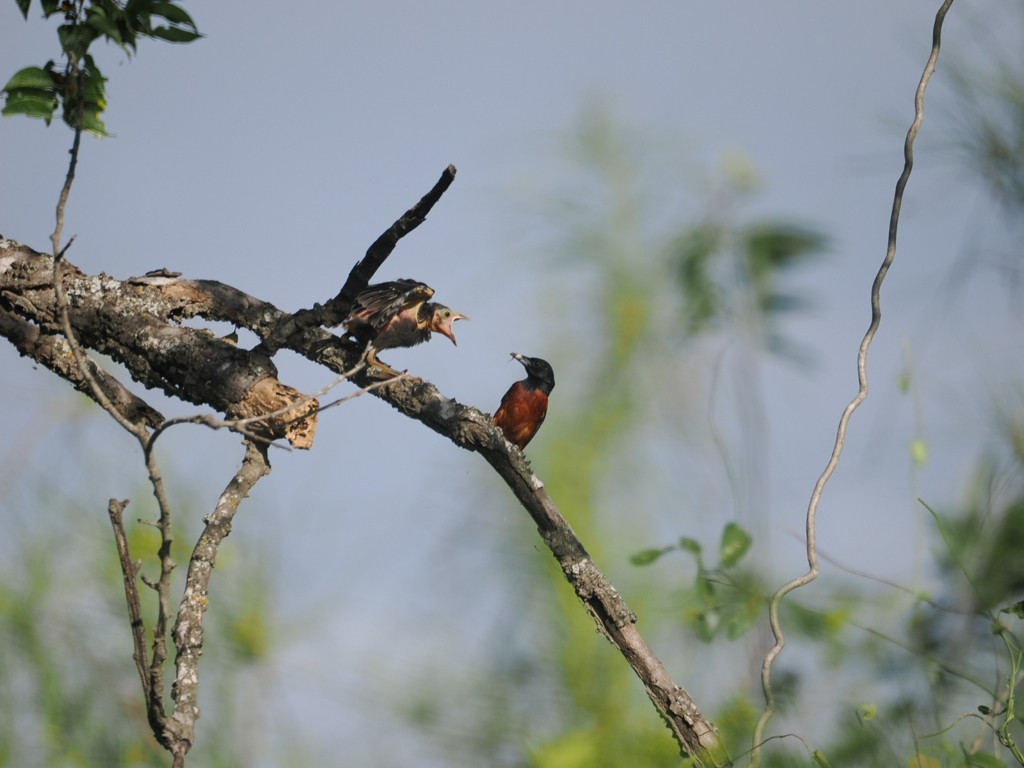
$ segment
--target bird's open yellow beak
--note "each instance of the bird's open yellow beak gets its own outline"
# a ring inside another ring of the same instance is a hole
[[[457,342],[453,327],[454,323],[459,320],[469,320],[469,316],[445,308],[445,310],[439,313],[432,329],[433,330],[444,335],[452,341],[453,345],[457,346]]]

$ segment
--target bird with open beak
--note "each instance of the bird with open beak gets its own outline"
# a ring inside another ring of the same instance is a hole
[[[348,315],[343,322],[348,334],[364,343],[372,346],[367,358],[370,363],[379,367],[388,367],[375,358],[380,350],[414,346],[429,340],[434,331],[443,335],[457,345],[453,324],[468,317],[436,302],[427,301],[434,295],[434,289],[418,281],[407,279],[401,279],[369,286],[358,294]]]

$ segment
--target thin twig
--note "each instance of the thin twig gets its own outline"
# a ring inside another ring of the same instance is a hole
[[[146,435],[145,425],[132,423],[119,412],[99,385],[92,373],[72,327],[67,297],[63,288],[63,276],[64,256],[74,240],[73,236],[64,247],[60,245],[70,193],[75,177],[83,130],[84,112],[84,72],[79,61],[72,55],[69,60],[66,77],[77,79],[76,92],[78,97],[77,114],[67,174],[59,196],[55,214],[55,228],[51,236],[53,255],[53,276],[54,298],[63,332],[83,378],[87,383],[94,398],[122,427],[142,441]]]
[[[157,616],[153,631],[152,654],[150,668],[150,678],[153,695],[149,706],[163,711],[163,669],[167,656],[167,629],[170,612],[170,601],[171,575],[176,566],[172,557],[173,535],[172,510],[166,491],[162,475],[153,451],[154,443],[147,441],[144,446],[144,457],[150,481],[158,507],[157,527],[160,533],[160,545],[157,552],[160,565],[160,573],[155,585],[158,601]],[[161,735],[157,733],[157,738],[161,740]]]
[[[225,419],[209,414],[204,414],[168,419],[154,432],[154,439],[160,433],[171,427],[183,424],[199,424],[216,429],[230,429],[238,431],[248,439],[270,443],[271,441],[261,436],[245,432],[244,427],[259,422],[284,417],[326,394],[343,382],[360,371],[365,367],[365,352],[359,363],[343,373],[338,374],[336,378],[313,394],[304,395],[280,409],[252,417],[237,419]],[[321,406],[311,413],[318,413],[331,406]],[[347,397],[353,397],[363,394],[366,390],[361,390]],[[304,413],[295,419],[308,417],[312,414]]]
[[[776,642],[765,656],[762,667],[761,680],[766,706],[754,730],[753,741],[752,766],[760,765],[763,733],[775,710],[775,699],[771,680],[773,665],[785,647],[786,642],[779,616],[781,602],[789,593],[810,583],[816,578],[820,570],[816,542],[816,516],[825,487],[838,465],[845,443],[848,424],[853,414],[866,398],[868,393],[867,359],[869,350],[881,321],[881,288],[890,267],[895,259],[898,227],[903,197],[913,166],[913,146],[924,118],[924,95],[937,63],[940,49],[942,24],[953,0],[945,0],[935,16],[931,51],[915,93],[914,105],[915,115],[904,142],[904,166],[896,185],[890,219],[886,254],[872,284],[870,298],[872,317],[858,350],[857,363],[859,389],[855,397],[848,403],[841,416],[832,453],[828,462],[813,488],[806,515],[806,547],[808,571],[784,585],[774,594],[769,604],[769,621]]]
[[[141,602],[135,581],[136,567],[132,560],[123,522],[123,512],[129,502],[111,499],[108,504],[108,512],[112,524],[124,581],[124,586],[132,631],[134,650],[134,657],[147,703],[151,696],[150,679],[148,673],[148,656],[145,639],[145,626],[141,614]]]
[[[73,239],[64,248],[60,246],[67,204],[75,175],[81,142],[84,104],[84,73],[78,60],[72,57],[68,65],[68,76],[77,78],[78,111],[68,170],[58,201],[55,228],[51,238],[54,259],[53,268],[54,297],[62,329],[83,378],[88,384],[92,396],[114,420],[139,441],[145,451],[147,468],[160,511],[158,524],[161,534],[160,558],[162,571],[155,587],[158,594],[158,615],[154,635],[152,656],[145,670],[145,649],[139,647],[141,631],[144,643],[144,626],[138,594],[134,582],[136,570],[129,556],[120,513],[114,501],[109,508],[122,567],[134,641],[136,665],[142,665],[140,672],[149,721],[157,740],[170,749],[166,728],[167,720],[163,705],[163,664],[166,659],[166,628],[169,605],[170,574],[174,567],[171,557],[171,514],[161,475],[152,452],[152,445],[145,424],[132,422],[122,415],[109,399],[92,374],[72,326],[68,301],[63,288],[63,258]]]
[[[51,240],[55,262],[60,261],[66,249],[60,248],[60,243],[65,221],[65,211],[75,176],[83,127],[84,105],[84,73],[76,57],[71,56],[66,71],[66,78],[76,78],[76,93],[78,97],[78,118],[75,125],[68,169],[58,200],[56,215],[55,229],[51,235]]]
[[[292,446],[281,444],[269,438],[246,429],[248,425],[285,417],[294,412],[298,412],[307,404],[318,399],[365,368],[365,351],[359,363],[345,372],[340,374],[330,383],[311,395],[305,395],[281,409],[252,417],[240,419],[227,419],[211,414],[200,414],[172,418],[161,423],[151,436],[150,442],[154,441],[166,430],[176,425],[191,424],[205,426],[215,430],[228,429],[237,432],[250,441],[290,451]],[[292,418],[283,420],[284,425],[305,419],[369,393],[378,388],[411,377],[407,371],[388,378],[372,383],[329,403],[321,405],[309,412],[303,411]]]

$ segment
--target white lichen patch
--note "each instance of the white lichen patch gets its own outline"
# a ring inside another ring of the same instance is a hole
[[[570,567],[570,570],[573,575],[579,575],[589,569],[590,561],[586,559],[573,563]]]

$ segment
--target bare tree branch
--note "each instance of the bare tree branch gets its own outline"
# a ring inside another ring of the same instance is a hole
[[[91,396],[90,386],[71,350],[70,345],[64,336],[43,332],[38,326],[4,313],[0,318],[0,335],[8,338],[20,353],[36,361],[73,385],[76,390]],[[128,421],[154,428],[164,421],[163,415],[129,390],[112,375],[101,368],[87,356],[83,361],[96,383],[116,410]]]
[[[231,418],[248,419],[263,415],[252,430],[269,440],[315,433],[316,403],[278,379],[276,365],[260,350],[241,350],[208,331],[180,325],[181,319],[200,315],[269,333],[286,315],[271,305],[212,281],[188,281],[165,276],[116,280],[105,275],[89,277],[65,260],[60,262],[64,280],[54,284],[55,259],[8,240],[0,240],[0,308],[10,317],[37,325],[43,333],[62,334],[73,348],[77,343],[108,355],[126,366],[140,383],[186,401],[209,406]],[[266,417],[300,401],[306,403],[308,422]],[[3,335],[25,334],[19,325],[10,321],[0,325]],[[100,388],[90,388],[87,393],[104,406]],[[144,433],[125,423],[121,424],[142,441]],[[309,447],[312,439],[303,441],[301,447]]]
[[[464,449],[479,453],[503,480],[536,524],[542,539],[559,563],[566,578],[594,620],[600,632],[619,650],[643,684],[649,697],[683,751],[691,756],[696,766],[721,766],[730,765],[713,724],[706,719],[691,696],[673,680],[636,628],[637,617],[596,565],[520,451],[510,444],[493,424],[489,414],[447,398],[430,382],[405,379],[377,388],[373,393],[405,415],[419,421]],[[340,344],[334,349],[322,346],[315,350],[296,350],[335,370],[344,363],[334,355],[344,350]],[[370,369],[353,378],[356,383],[365,387],[376,372]]]
[[[128,504],[128,500],[120,501],[111,498],[108,504],[108,511],[114,532],[117,549],[122,571],[134,648],[133,656],[139,673],[147,708],[147,713],[151,712],[150,702],[152,697],[152,691],[150,683],[148,655],[145,638],[145,626],[141,613],[141,602],[135,581],[137,569],[131,557],[128,541],[123,522],[123,512]],[[151,719],[151,726],[155,727]]]
[[[845,408],[841,416],[832,453],[812,492],[806,515],[806,547],[808,570],[778,589],[769,602],[769,619],[775,642],[766,654],[762,664],[761,681],[766,705],[753,734],[752,765],[759,766],[764,728],[775,712],[775,700],[771,682],[773,665],[784,649],[786,642],[779,615],[782,600],[791,592],[812,582],[820,571],[816,539],[816,516],[824,490],[839,463],[845,444],[847,428],[852,415],[867,397],[869,385],[867,371],[868,353],[881,322],[881,288],[896,255],[897,235],[902,200],[913,166],[913,147],[924,118],[924,95],[936,67],[940,50],[942,25],[953,0],[944,0],[934,19],[931,50],[915,93],[914,105],[915,115],[906,135],[904,147],[904,166],[896,184],[890,219],[886,254],[876,274],[870,291],[871,321],[859,347],[857,356],[858,392]]]
[[[203,645],[203,616],[209,604],[209,584],[221,543],[230,534],[234,517],[241,502],[260,479],[270,472],[265,445],[246,440],[246,452],[242,464],[221,495],[214,510],[205,520],[205,527],[194,548],[186,577],[186,585],[179,607],[173,631],[174,643],[177,651],[176,662],[176,677],[171,694],[176,704],[168,726],[175,733],[174,745],[175,765],[178,765],[178,751],[182,760],[194,742],[195,726],[200,714],[198,705],[199,663]]]
[[[189,401],[209,405],[235,419],[289,413],[296,402],[315,413],[317,402],[297,393],[274,408],[264,407],[248,415],[239,404],[252,400],[251,391],[266,380],[277,380],[268,349],[287,348],[339,374],[351,375],[354,383],[467,450],[478,452],[491,465],[533,519],[543,539],[602,634],[618,648],[638,677],[684,753],[698,766],[730,765],[714,728],[686,691],[676,684],[635,627],[637,617],[599,569],[522,455],[493,425],[488,414],[445,397],[431,383],[407,377],[390,378],[378,367],[360,367],[362,348],[309,323],[309,315],[289,315],[234,288],[210,281],[190,281],[165,271],[121,282],[106,276],[90,277],[67,265],[68,319],[82,343],[123,363],[135,379]],[[217,547],[227,534],[238,502],[268,467],[263,447],[249,440],[245,463],[222,497],[194,551],[173,636],[178,650],[177,677],[173,693],[177,705],[159,736],[175,756],[175,765],[181,765],[194,737],[198,655],[201,648],[201,619]],[[48,302],[54,285],[43,276],[52,259],[0,238],[0,312],[60,334]],[[369,279],[402,236],[416,227],[451,182],[455,169],[449,168],[436,187],[374,243],[335,301],[340,313],[347,290]],[[252,350],[239,349],[206,332],[178,325],[181,319],[196,316],[230,322],[258,333],[265,342]],[[153,441],[146,442],[147,467],[161,507],[161,575],[156,587],[163,597],[172,567],[162,480],[152,455]],[[155,698],[162,689],[163,640],[154,639],[148,685]],[[162,599],[154,636],[162,639],[169,610]]]

